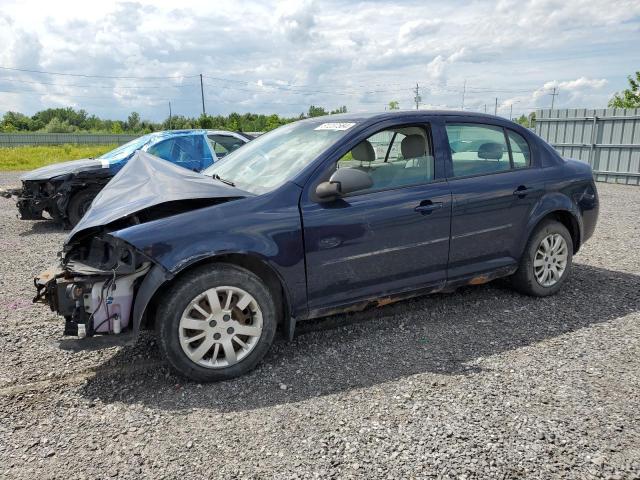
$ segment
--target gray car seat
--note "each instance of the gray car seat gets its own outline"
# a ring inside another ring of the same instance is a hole
[[[401,143],[401,152],[406,163],[403,169],[397,173],[400,178],[396,178],[396,183],[403,184],[419,183],[433,180],[433,170],[434,158],[427,153],[427,144],[425,138],[420,135],[413,134],[405,137]]]
[[[391,169],[391,165],[382,163],[374,165],[376,158],[375,149],[368,140],[364,140],[351,150],[353,160],[359,162],[359,166],[355,167],[366,172],[371,176],[373,184],[372,188],[377,189],[384,188],[390,184],[393,178],[394,174]]]

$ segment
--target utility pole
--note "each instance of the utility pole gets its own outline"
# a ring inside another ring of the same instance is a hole
[[[461,110],[464,110],[465,97],[466,89],[466,80],[464,80],[463,86],[462,99],[462,103]]]
[[[498,102],[498,98],[496,96],[495,100],[494,115],[497,115]]]
[[[487,113],[487,105],[485,102],[484,107],[484,113]]]
[[[200,74],[201,93],[202,103],[202,114],[205,115],[206,115],[205,106],[204,96],[203,85],[203,76],[204,75]]]
[[[557,92],[557,88],[555,87],[553,88],[553,92],[554,93],[548,94],[552,96],[551,108],[553,111],[555,101],[555,97],[560,94],[558,93]]]
[[[420,109],[419,108],[419,105],[422,99],[419,93],[419,87],[418,83],[416,83],[415,92],[415,96],[414,98],[416,106],[416,110]]]
[[[171,103],[169,100],[169,130],[173,129],[172,128],[172,114]]]
[[[512,113],[513,111],[513,103],[511,103],[510,106],[510,111],[509,120],[512,121],[513,119]]]

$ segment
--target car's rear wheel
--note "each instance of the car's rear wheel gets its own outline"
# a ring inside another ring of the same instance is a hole
[[[534,296],[546,296],[555,294],[562,286],[571,273],[573,245],[571,236],[565,226],[554,220],[546,220],[531,235],[521,259],[518,271],[512,277],[512,284],[515,288],[523,293]]]
[[[277,324],[276,311],[271,293],[259,278],[248,270],[230,264],[217,264],[203,267],[180,278],[166,295],[159,306],[156,321],[159,344],[170,365],[179,373],[195,381],[206,382],[229,379],[243,374],[253,369],[264,356],[273,342]]]
[[[93,200],[100,191],[93,189],[82,189],[84,190],[79,190],[74,193],[69,202],[67,209],[67,214],[68,220],[73,228],[82,218],[91,205]]]

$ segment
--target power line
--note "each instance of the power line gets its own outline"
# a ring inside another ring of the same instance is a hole
[[[196,78],[200,76],[215,81],[247,86],[258,85],[253,82],[226,78],[205,74],[198,75],[158,76],[119,76],[95,75],[57,72],[0,66],[0,70],[14,71],[32,73],[87,78],[118,79],[130,79],[147,80]],[[319,90],[312,85],[274,84],[270,82],[262,85],[262,88],[283,90],[291,93],[308,94],[321,94],[342,95],[346,96],[358,94],[362,95],[367,94],[394,93],[403,92],[407,89],[382,89],[362,91],[361,88],[369,88],[373,85],[355,85],[351,87],[358,90]],[[454,93],[468,92],[473,93],[521,93],[535,91],[536,87],[525,89],[494,89],[478,87],[468,87],[465,80],[462,86],[421,82],[437,90],[442,90]],[[188,86],[193,86],[197,84],[182,84],[184,85],[122,86],[116,88],[144,89],[149,88],[184,88]],[[110,88],[109,86],[65,84],[58,84],[62,86],[69,87],[73,86],[91,88]],[[59,85],[49,82],[31,82],[24,80],[9,80],[24,83],[39,83],[48,85]],[[403,83],[379,83],[372,86],[385,86],[399,85]],[[223,87],[211,83],[214,87],[231,89],[232,87]],[[243,89],[233,87],[237,91],[245,91]],[[248,89],[246,91],[255,91]]]
[[[175,88],[181,88],[197,86],[195,83],[191,84],[169,85],[162,86],[162,85],[133,86],[129,85],[97,85],[75,84],[64,83],[44,82],[32,81],[13,78],[4,78],[0,77],[0,82],[9,82],[31,84],[56,86],[65,87],[97,88],[112,89],[152,89]]]
[[[161,76],[117,76],[97,75],[66,73],[36,70],[8,67],[0,66],[0,70],[4,70],[17,71],[21,72],[43,74],[65,76],[89,78],[121,79],[164,79],[187,78],[194,78],[199,75]]]

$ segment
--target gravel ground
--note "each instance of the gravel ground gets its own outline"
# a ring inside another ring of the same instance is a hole
[[[595,236],[576,257],[572,279],[558,296],[538,300],[515,294],[498,283],[417,299],[368,312],[305,323],[292,344],[279,339],[259,368],[243,378],[211,385],[188,383],[170,373],[159,357],[152,335],[147,335],[134,347],[73,354],[57,350],[53,342],[62,334],[62,323],[44,306],[31,304],[33,275],[53,263],[65,233],[48,222],[18,222],[12,202],[0,198],[0,478],[433,478],[640,478],[640,188],[600,184],[601,219]],[[0,174],[0,188],[16,182],[17,174]]]

